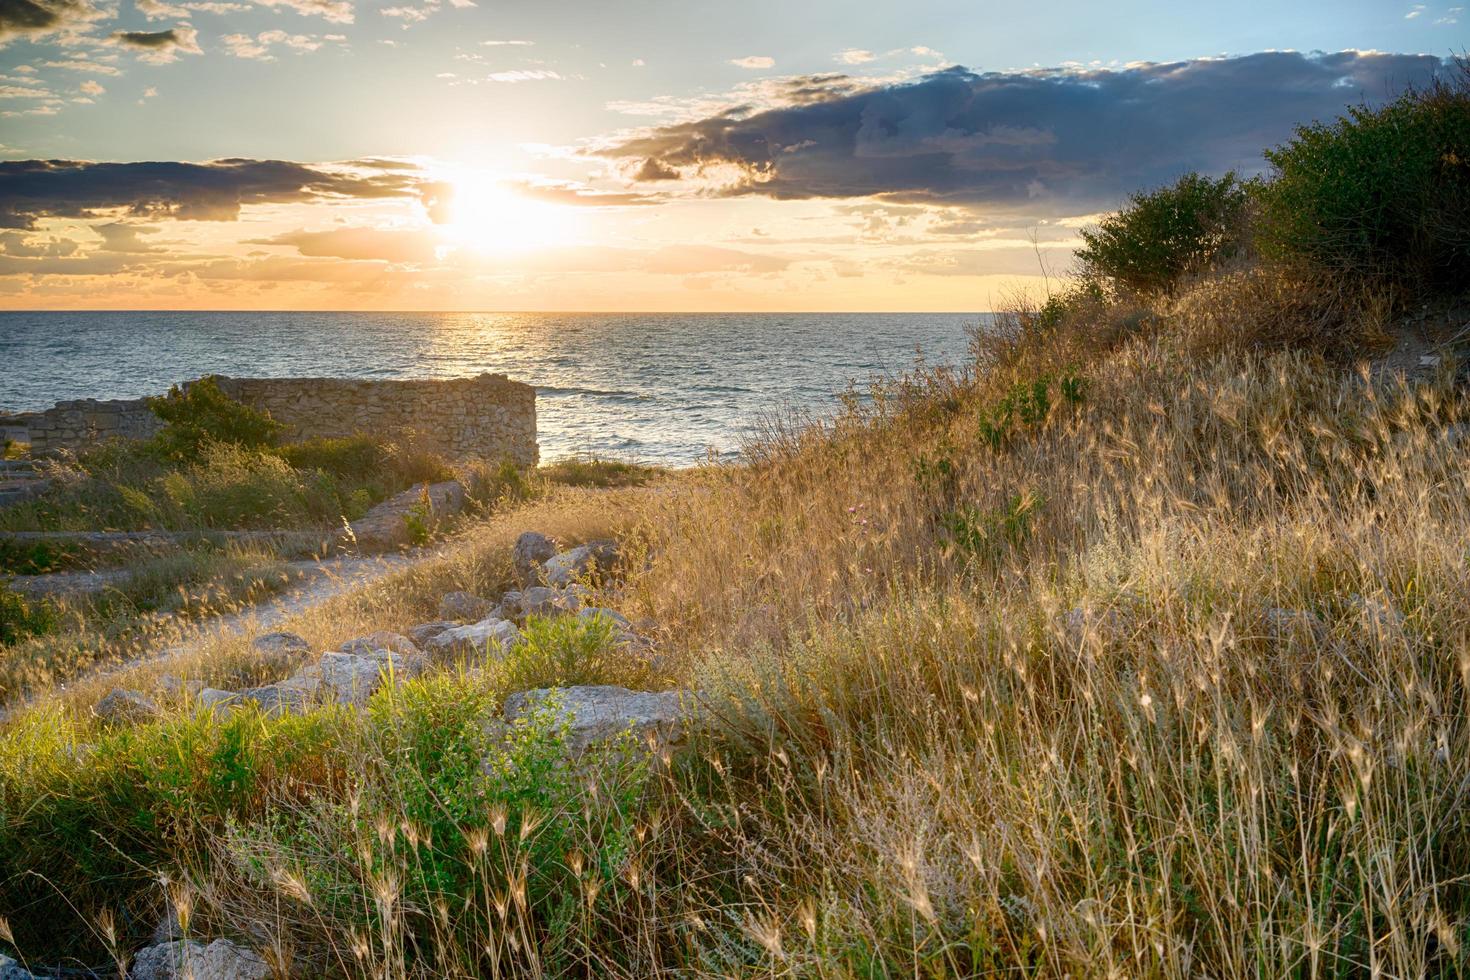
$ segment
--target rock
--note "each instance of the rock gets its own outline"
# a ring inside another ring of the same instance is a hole
[[[266,961],[251,950],[224,939],[218,939],[206,946],[198,942],[183,940],[147,947],[136,954],[129,972],[130,980],[240,980],[264,980],[272,975]]]
[[[236,692],[207,688],[198,693],[198,701],[201,706],[223,717],[228,717],[236,708],[244,706],[248,701],[256,704],[262,712],[272,716],[303,713],[307,708],[315,691],[294,686],[289,681]]]
[[[0,954],[0,980],[35,980],[34,975],[22,967],[18,962],[4,954]]]
[[[324,654],[317,665],[321,685],[339,703],[361,706],[377,691],[388,676],[401,680],[417,676],[423,666],[421,657],[411,657],[385,650],[380,650],[370,655],[363,655],[335,652]]]
[[[267,715],[298,714],[303,713],[307,708],[314,691],[292,686],[284,682],[280,684],[268,685],[239,692],[238,703],[253,702]]]
[[[483,620],[495,610],[495,604],[484,598],[467,592],[458,591],[449,593],[442,597],[439,606],[439,614],[442,620],[452,620],[458,623],[474,623]]]
[[[176,907],[171,900],[166,902],[165,907],[152,932],[150,941],[151,945],[160,945],[177,941],[185,938],[184,930]]]
[[[581,752],[594,742],[616,737],[630,731],[641,737],[653,737],[665,743],[678,742],[690,715],[684,704],[687,693],[677,691],[641,692],[614,686],[574,686],[562,688],[545,688],[511,694],[505,701],[504,715],[506,722],[513,723],[532,709],[552,699],[557,702],[556,716],[567,721],[569,748],[574,752]]]
[[[550,538],[537,532],[528,531],[519,536],[512,550],[512,560],[516,581],[523,586],[535,585],[540,581],[542,564],[556,554],[556,545]]]
[[[184,679],[172,674],[164,674],[159,677],[156,683],[159,689],[176,696],[181,694],[196,695],[205,688],[201,681],[193,679]]]
[[[264,634],[255,638],[251,644],[252,649],[269,660],[293,662],[312,652],[312,646],[306,639],[294,633],[283,631],[277,631]]]
[[[502,656],[520,637],[520,633],[514,624],[506,620],[495,618],[487,618],[481,622],[444,631],[429,641],[430,653],[442,658],[458,654],[472,654],[486,652],[493,657]]]
[[[224,709],[227,714],[229,709],[240,702],[240,698],[237,693],[213,688],[204,688],[198,694],[197,698],[200,706],[212,711]]]
[[[515,619],[519,617],[523,591],[509,591],[503,594],[500,601],[492,615],[497,618],[506,619]]]
[[[617,546],[615,541],[602,539],[551,556],[543,565],[542,576],[547,585],[560,588],[572,584],[595,569],[607,569],[617,560]]]
[[[416,516],[422,508],[426,491],[430,506],[429,523],[458,513],[463,508],[465,500],[465,488],[455,480],[411,488],[374,507],[361,519],[349,525],[350,539],[360,551],[380,551],[393,549],[414,543],[410,527],[410,518]]]
[[[1358,614],[1367,626],[1379,633],[1392,633],[1402,631],[1406,622],[1405,614],[1383,599],[1376,597],[1366,597],[1355,593],[1350,596],[1350,600]]]
[[[104,722],[112,724],[135,724],[150,720],[160,714],[157,705],[138,691],[115,688],[94,706],[93,713]]]
[[[370,656],[376,651],[385,650],[411,657],[420,656],[420,650],[417,644],[407,636],[385,630],[378,630],[366,636],[347,641],[338,648],[342,652]]]
[[[556,590],[542,586],[532,586],[520,594],[519,603],[519,612],[522,617],[549,615],[558,612],[561,593]]]
[[[408,630],[408,638],[420,649],[427,647],[430,640],[449,629],[454,628],[461,624],[457,621],[445,619],[417,625]]]
[[[610,622],[621,631],[631,634],[633,630],[631,622],[623,615],[613,610],[599,607],[586,607],[577,612],[578,619],[592,621],[602,619]]]

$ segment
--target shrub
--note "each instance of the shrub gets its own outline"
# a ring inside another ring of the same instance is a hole
[[[1332,123],[1299,127],[1293,140],[1265,153],[1274,170],[1272,179],[1261,188],[1260,245],[1264,254],[1311,265],[1330,273],[1432,290],[1462,288],[1470,271],[1470,69],[1462,61],[1458,78],[1407,91],[1392,103],[1377,109],[1359,105]]]
[[[318,438],[281,446],[275,451],[294,468],[302,470],[320,470],[337,476],[365,482],[378,476],[387,463],[388,454],[385,445],[376,438],[365,434],[338,438]]]
[[[55,609],[45,600],[32,600],[20,593],[13,590],[4,582],[0,580],[0,646],[17,643],[32,636],[44,635],[55,630],[58,620]]]
[[[534,497],[540,488],[526,473],[511,460],[505,459],[496,464],[481,463],[470,466],[468,481],[468,496],[478,505],[488,510],[498,506],[523,501]]]
[[[1085,279],[1105,284],[1115,291],[1145,294],[1169,292],[1184,275],[1204,269],[1223,256],[1239,249],[1243,243],[1248,188],[1231,173],[1217,179],[1190,172],[1172,185],[1133,195],[1123,209],[1104,218],[1097,228],[1082,231],[1085,246],[1077,251]]]
[[[209,443],[224,443],[256,448],[273,445],[279,436],[280,426],[267,414],[244,405],[225,394],[213,378],[205,377],[184,388],[172,386],[167,395],[148,399],[149,407],[166,425],[152,440],[153,448],[167,458],[177,460],[192,460],[198,458]]]
[[[635,683],[628,675],[632,659],[618,650],[613,621],[599,617],[585,620],[575,616],[553,616],[549,617],[532,617],[521,638],[502,663],[502,676],[506,690],[523,690],[541,687],[609,683]]]

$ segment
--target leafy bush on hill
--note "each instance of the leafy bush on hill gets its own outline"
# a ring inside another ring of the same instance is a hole
[[[253,448],[275,445],[281,428],[267,413],[255,410],[231,398],[220,389],[214,378],[205,377],[185,387],[173,385],[166,395],[148,399],[149,408],[166,424],[152,439],[153,448],[164,458],[179,461],[192,461],[200,458],[208,446],[221,443]]]
[[[1214,262],[1243,248],[1249,188],[1232,174],[1216,179],[1191,172],[1169,186],[1133,195],[1125,207],[1103,219],[1097,228],[1080,232],[1085,244],[1077,253],[1084,278],[1103,283],[1114,291],[1148,294],[1171,291],[1185,274],[1201,271]]]
[[[1461,63],[1458,76],[1408,91],[1381,109],[1358,106],[1330,124],[1315,123],[1300,127],[1292,140],[1265,153],[1274,170],[1260,188],[1261,216],[1258,235],[1265,254],[1346,277],[1365,277],[1379,284],[1398,284],[1415,290],[1463,290],[1470,276],[1470,66]]]

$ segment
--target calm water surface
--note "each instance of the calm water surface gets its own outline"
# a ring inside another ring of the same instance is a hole
[[[825,415],[847,384],[912,368],[919,351],[928,364],[956,363],[965,356],[967,327],[980,322],[980,314],[502,314],[90,312],[86,313],[0,313],[0,410],[36,410],[72,398],[128,398],[159,393],[175,382],[211,373],[238,376],[328,376],[374,378],[456,377],[494,371],[537,386],[539,434],[543,461],[583,452],[677,465],[731,452],[762,414],[790,408]]]

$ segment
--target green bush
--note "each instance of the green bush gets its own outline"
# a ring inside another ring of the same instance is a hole
[[[1355,107],[1334,122],[1300,127],[1291,141],[1265,153],[1275,172],[1261,188],[1260,247],[1265,255],[1299,261],[1329,273],[1432,290],[1463,289],[1470,274],[1470,69],[1462,62],[1458,78],[1408,91],[1383,108]]]
[[[575,616],[531,617],[518,642],[501,663],[501,677],[506,690],[522,690],[553,686],[612,683],[637,684],[628,674],[634,659],[619,651],[615,625],[611,620],[600,617],[585,619]]]
[[[1084,279],[1104,285],[1116,292],[1143,294],[1169,292],[1185,274],[1199,271],[1242,247],[1248,202],[1247,186],[1230,173],[1217,180],[1191,172],[1172,185],[1133,195],[1122,209],[1104,218],[1096,228],[1081,231],[1085,246],[1077,251]]]
[[[244,405],[225,394],[213,378],[205,377],[184,388],[172,386],[167,395],[148,399],[149,409],[166,424],[153,438],[152,445],[163,457],[174,460],[194,460],[200,457],[205,447],[212,443],[222,443],[257,448],[275,445],[281,428],[268,414]]]
[[[45,600],[33,600],[11,589],[4,581],[0,581],[0,646],[14,644],[33,636],[48,634],[57,628],[58,617],[54,608]]]

